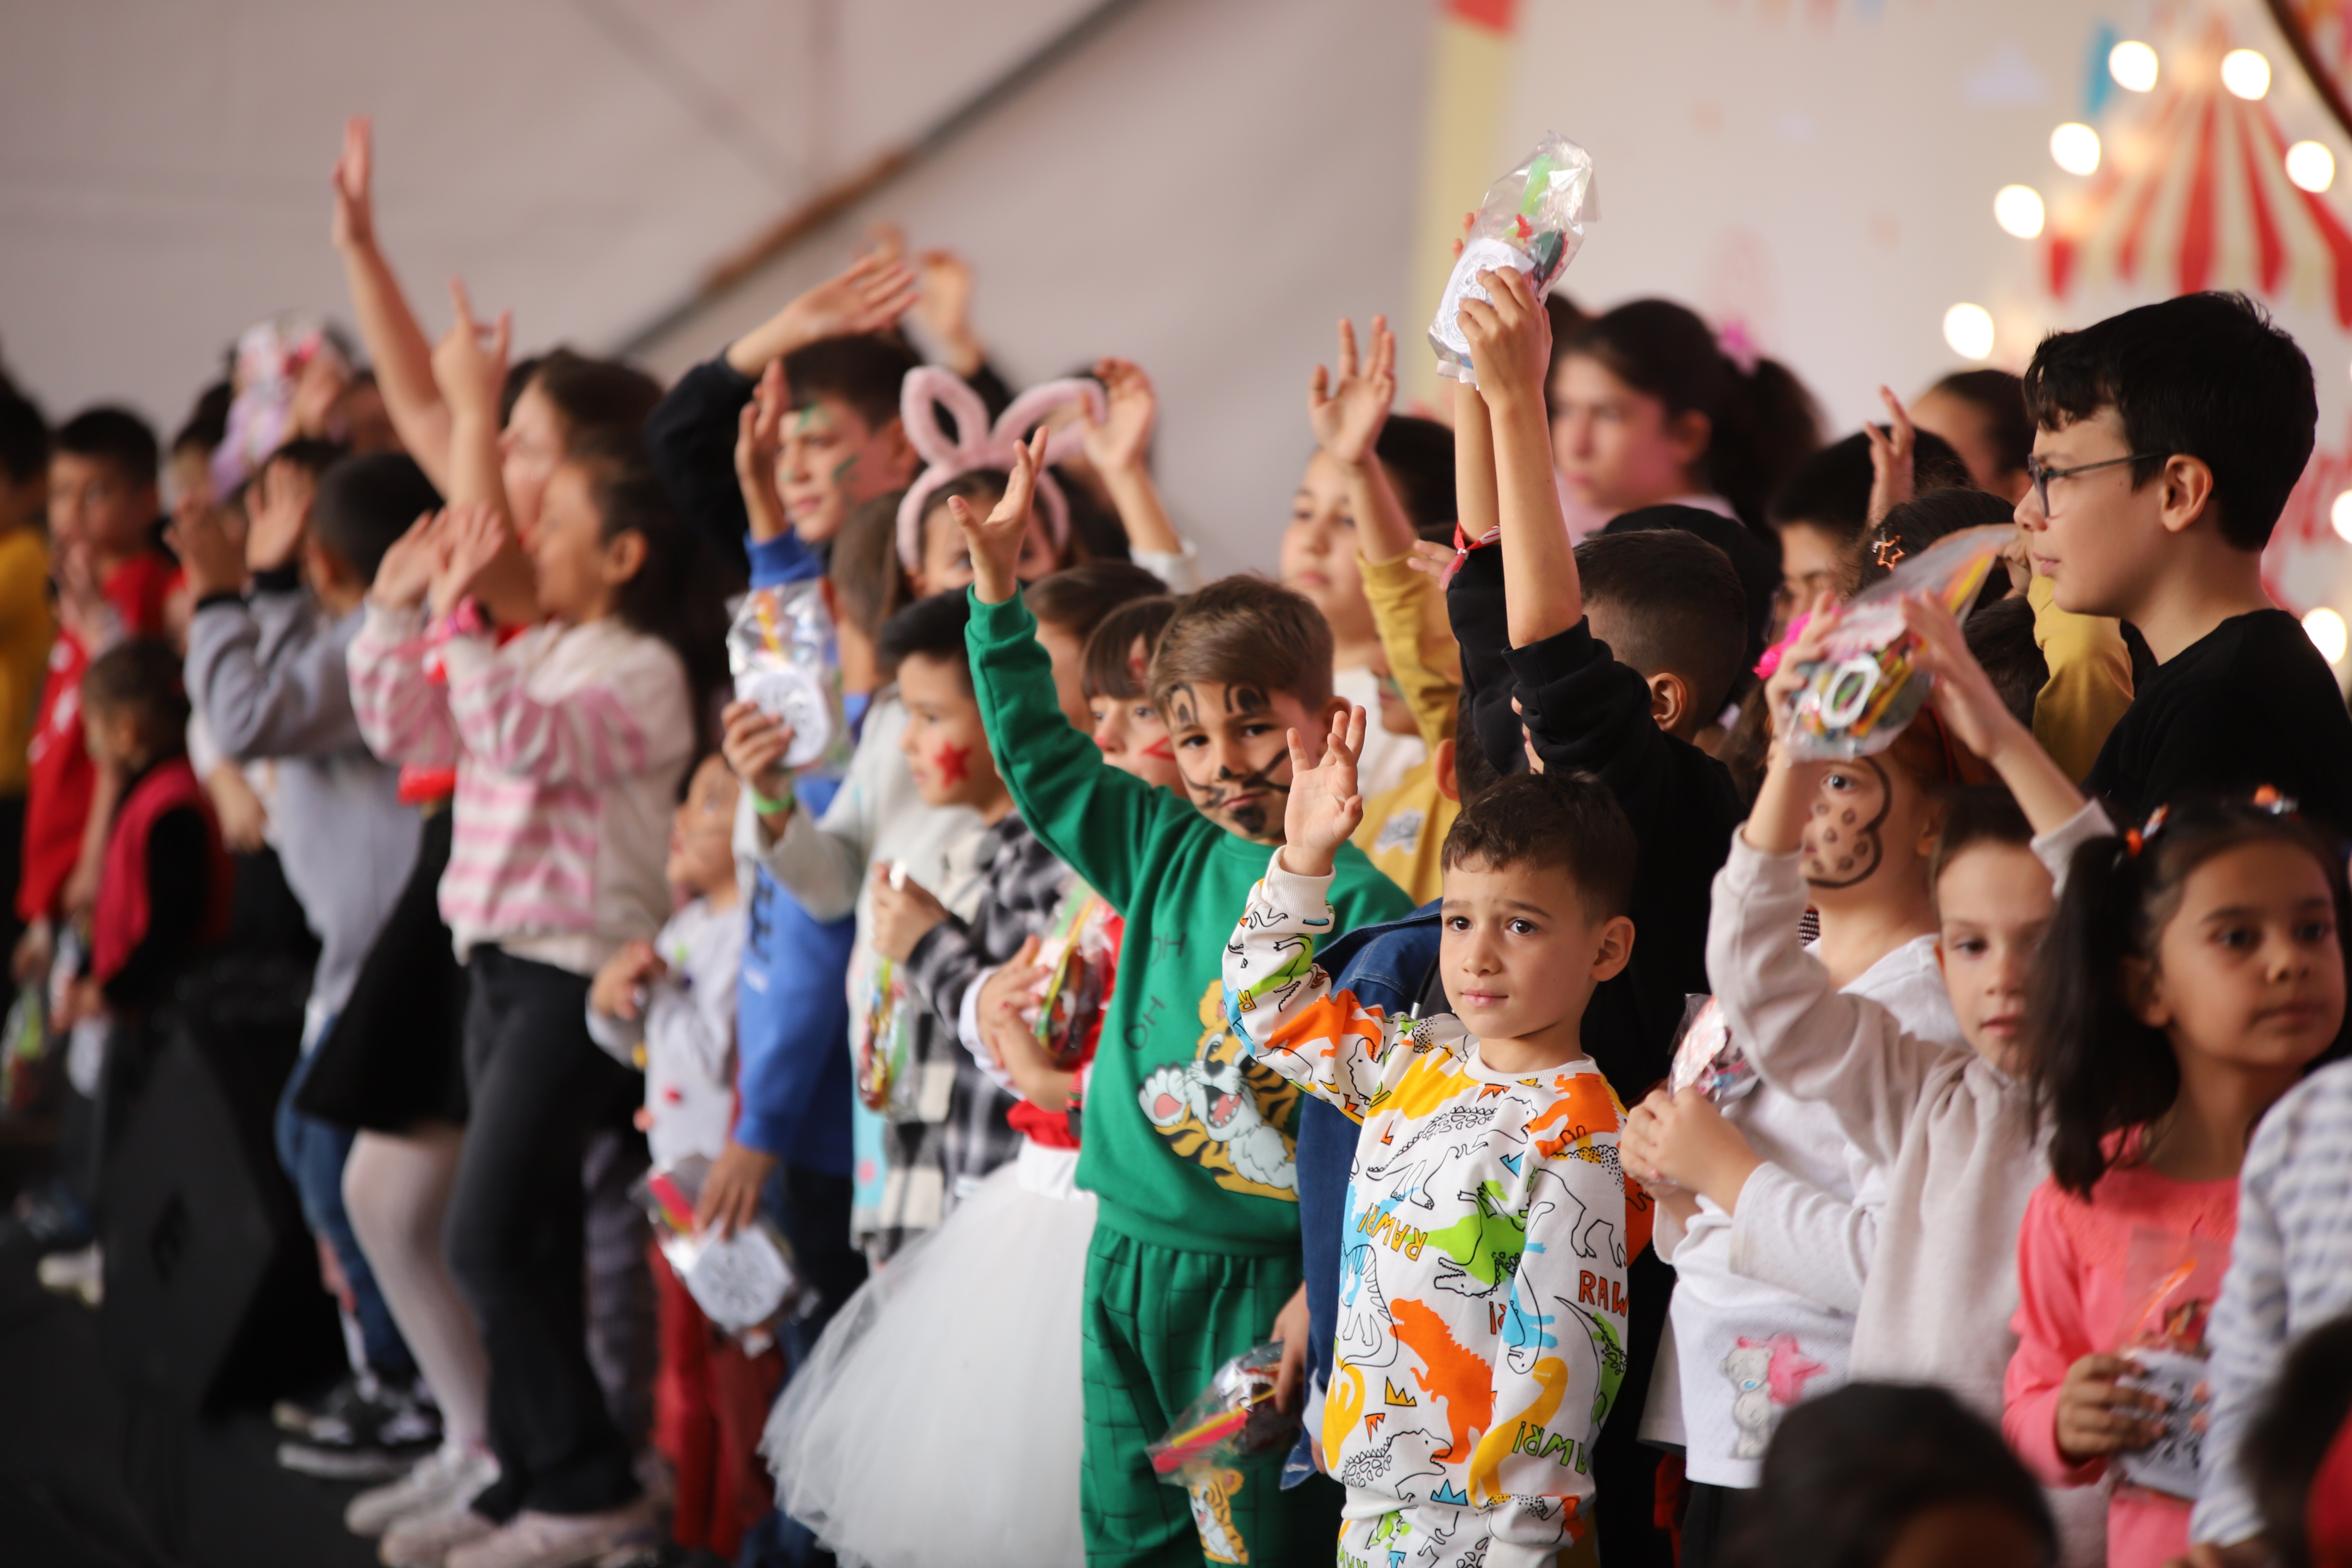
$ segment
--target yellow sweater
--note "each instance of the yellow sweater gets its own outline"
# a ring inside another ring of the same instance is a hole
[[[2064,612],[2054,605],[2054,587],[2049,578],[2034,577],[2027,594],[2035,615],[2035,636],[2049,668],[2048,680],[2036,697],[2032,727],[2035,738],[2069,777],[2078,783],[2088,775],[2106,739],[2134,699],[2132,663],[2116,620]]]
[[[54,633],[53,619],[47,598],[48,552],[43,534],[30,527],[19,527],[0,535],[0,796],[24,795],[27,786],[27,750]]]
[[[1360,559],[1360,571],[1384,653],[1401,693],[1431,754],[1393,788],[1370,801],[1353,843],[1419,905],[1440,896],[1442,878],[1439,862],[1444,841],[1460,810],[1439,788],[1434,758],[1440,742],[1453,738],[1460,682],[1459,651],[1445,616],[1444,595],[1434,581],[1400,560],[1378,564]]]

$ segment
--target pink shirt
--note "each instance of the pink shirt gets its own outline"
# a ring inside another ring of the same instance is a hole
[[[2134,1230],[2146,1226],[2228,1243],[2234,1236],[2238,1205],[2238,1181],[2177,1182],[2143,1164],[2118,1164],[2101,1178],[2088,1202],[2046,1180],[2030,1196],[2018,1239],[2020,1305],[2011,1325],[2019,1340],[2005,1378],[2003,1434],[2013,1448],[2046,1486],[2079,1488],[2103,1480],[2105,1461],[2073,1467],[2059,1454],[2053,1428],[2058,1391],[2072,1365],[2085,1355],[2116,1352],[2126,1304],[2126,1274]],[[2154,1568],[2188,1553],[2190,1501],[2134,1487],[2117,1486],[2111,1496],[2106,1524],[2110,1568]]]

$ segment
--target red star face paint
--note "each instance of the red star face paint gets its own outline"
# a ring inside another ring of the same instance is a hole
[[[942,787],[950,787],[966,782],[970,773],[971,748],[943,744],[932,756],[931,762]]]

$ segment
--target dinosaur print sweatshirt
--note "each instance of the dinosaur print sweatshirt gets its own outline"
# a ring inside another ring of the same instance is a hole
[[[1617,1152],[1622,1106],[1589,1057],[1516,1079],[1486,1068],[1477,1041],[1454,1016],[1393,1020],[1333,987],[1313,953],[1334,932],[1328,879],[1289,874],[1276,858],[1254,890],[1223,958],[1230,1025],[1260,1063],[1340,1110],[1361,1127],[1349,1194],[1335,1351],[1321,1439],[1334,1472],[1348,1487],[1351,1521],[1400,1513],[1456,1548],[1487,1538],[1486,1567],[1543,1563],[1589,1534],[1594,1494],[1589,1455],[1623,1375],[1627,1263],[1649,1240],[1651,1200],[1623,1176]]]

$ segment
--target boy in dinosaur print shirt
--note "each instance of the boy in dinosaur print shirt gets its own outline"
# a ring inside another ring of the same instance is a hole
[[[1224,992],[1231,1025],[1258,1061],[1359,1121],[1322,1449],[1349,1494],[1338,1563],[1380,1568],[1516,1568],[1598,1563],[1590,1454],[1622,1375],[1627,1262],[1649,1239],[1650,1200],[1622,1174],[1616,1146],[1623,1110],[1580,1044],[1581,1016],[1595,986],[1624,968],[1634,935],[1625,910],[1636,862],[1633,831],[1612,795],[1590,777],[1514,775],[1466,803],[1444,846],[1440,973],[1452,1015],[1390,1019],[1333,986],[1313,954],[1335,924],[1327,894],[1335,853],[1361,818],[1354,758],[1365,721],[1358,709],[1326,739],[1319,766],[1291,732],[1294,774],[1284,839],[1225,949]]]

